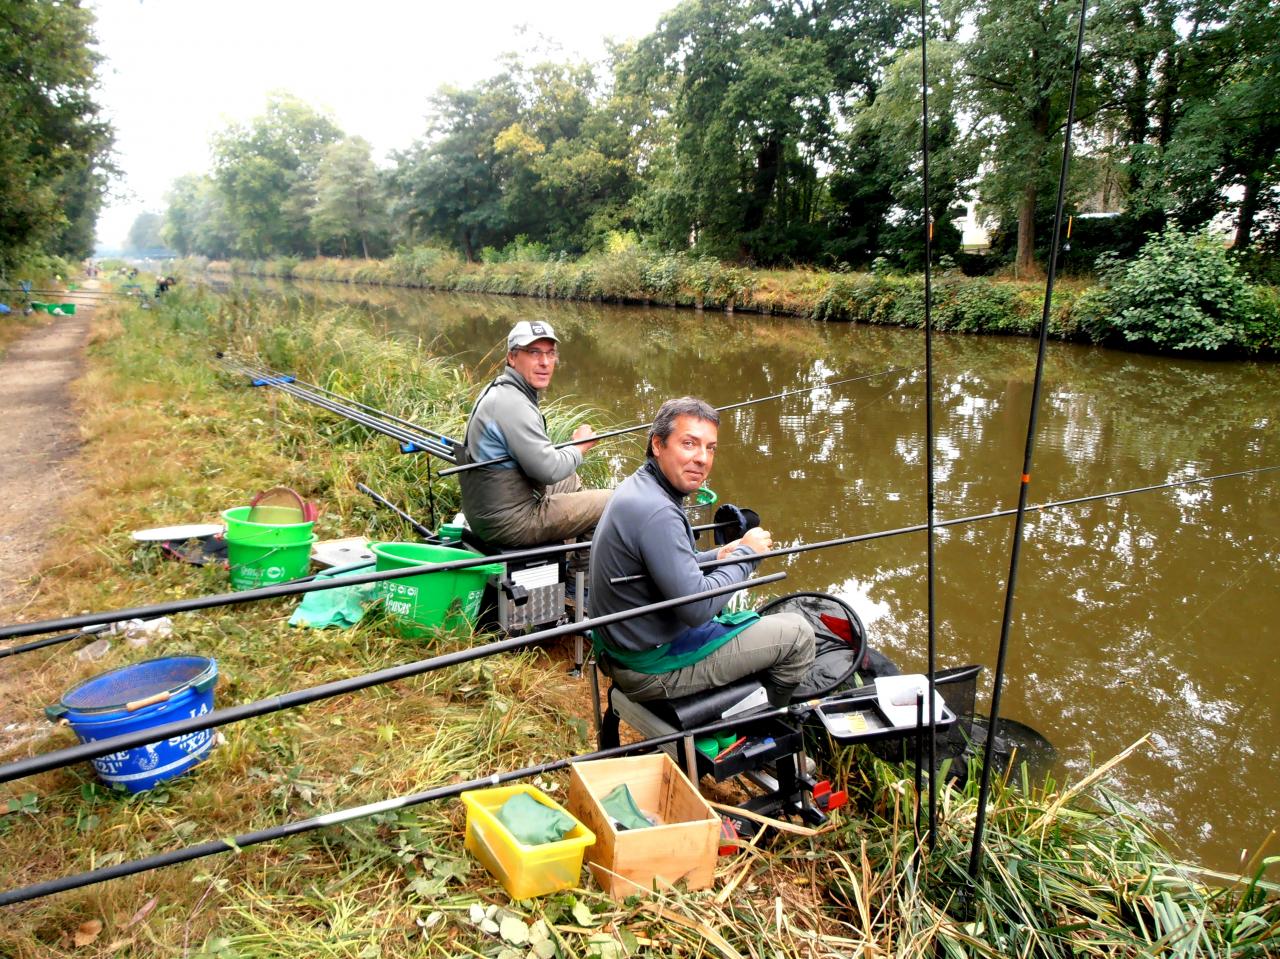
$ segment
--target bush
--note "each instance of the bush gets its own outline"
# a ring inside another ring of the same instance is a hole
[[[1090,299],[1088,328],[1097,341],[1124,339],[1130,343],[1177,351],[1189,350],[1209,352],[1235,348],[1256,349],[1266,330],[1257,328],[1260,320],[1256,295],[1222,244],[1207,233],[1186,234],[1172,226],[1159,234],[1153,233],[1135,258],[1122,262],[1109,255],[1098,258],[1103,290]]]

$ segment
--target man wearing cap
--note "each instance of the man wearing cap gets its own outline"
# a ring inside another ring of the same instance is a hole
[[[478,462],[510,456],[507,461],[459,473],[463,508],[470,529],[483,539],[501,547],[524,547],[568,539],[592,530],[603,511],[611,491],[584,489],[576,473],[585,452],[595,445],[593,428],[584,424],[575,429],[571,439],[583,441],[557,450],[547,435],[545,420],[538,405],[539,391],[548,388],[558,361],[558,338],[550,324],[540,321],[520,321],[509,331],[506,368],[479,396],[468,421],[464,440],[465,462]]]
[[[590,557],[591,615],[602,616],[747,580],[758,561],[754,557],[773,548],[769,531],[756,527],[718,549],[696,552],[691,526],[683,507],[684,499],[708,478],[718,443],[719,413],[702,399],[685,397],[664,402],[650,430],[646,463],[619,485],[597,525]],[[724,613],[731,594],[722,595],[625,620],[591,631],[599,663],[620,690],[637,702],[677,698],[726,685],[749,675],[759,675],[772,705],[785,706],[814,661],[815,633],[805,618],[785,612],[762,617],[750,612]],[[699,563],[726,558],[736,561],[704,572]]]

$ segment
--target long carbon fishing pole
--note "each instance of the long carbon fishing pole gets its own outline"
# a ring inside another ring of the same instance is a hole
[[[290,382],[288,377],[263,377],[236,361],[223,359],[225,366],[233,372],[251,377],[255,385],[272,386],[296,398],[329,411],[401,442],[402,450],[406,446],[432,453],[451,463],[456,461],[453,451],[441,441],[425,434],[413,433],[407,428],[359,411],[311,392]]]
[[[417,433],[412,429],[368,413],[364,413],[342,403],[327,398],[295,383],[292,377],[269,375],[230,358],[221,358],[224,365],[233,372],[250,377],[252,385],[274,387],[296,398],[320,407],[398,440],[403,444],[420,445],[425,449],[452,461],[453,455],[443,442],[425,433]]]
[[[1088,0],[1081,0],[1061,163],[1035,370],[1019,489],[1019,498],[1011,545],[1010,563],[993,686],[988,732],[977,799],[978,803],[968,871],[971,882],[976,883],[980,862],[995,743],[999,733],[1000,708],[1028,495],[1031,475],[1053,292],[1060,246],[1066,190],[1071,156],[1071,146]]]
[[[66,748],[0,765],[0,784],[117,752],[299,706],[534,645],[560,637],[584,633],[588,630],[671,608],[780,581],[786,573],[777,574],[737,582],[619,612],[569,623],[517,637],[439,655],[430,658],[275,696],[254,702],[216,710],[201,715]]]
[[[936,675],[935,563],[935,499],[933,398],[934,394],[932,342],[931,296],[931,281],[932,225],[930,199],[928,80],[927,44],[928,40],[926,0],[920,0],[923,206],[924,236],[924,316],[926,419],[927,617],[927,687],[929,730],[928,760],[929,764],[928,843],[931,850],[935,840],[937,811],[935,777],[937,767],[936,750],[935,681]],[[916,770],[919,776],[919,757]],[[917,804],[920,794],[917,788]]]
[[[284,583],[250,590],[212,595],[106,612],[86,614],[0,627],[0,640],[66,630],[79,629],[98,624],[108,624],[136,618],[146,619],[172,614],[303,594],[316,591],[390,580],[407,576],[439,573],[489,564],[547,557],[580,547],[584,544],[557,544],[498,554],[375,572],[333,580]]]
[[[27,295],[50,296],[124,296],[128,297],[134,295],[120,291],[80,289],[76,290],[39,290],[33,289],[29,291],[15,288],[13,289],[0,289],[0,293],[23,293]]]
[[[393,512],[412,527],[415,531],[425,538],[434,539],[436,533],[415,519],[409,514],[398,507],[367,486],[363,483],[358,482],[355,488],[370,498],[376,503]]]
[[[742,401],[714,408],[719,412],[724,412],[790,396],[810,393],[816,390],[902,372],[914,372],[919,368],[892,367],[878,372],[833,381],[809,387],[789,390],[765,396]],[[600,433],[584,439],[564,441],[553,445],[553,449],[560,449],[586,442],[594,442],[648,429],[652,426],[651,422]],[[473,469],[508,462],[512,457],[508,455],[447,468],[438,474],[442,477]]]
[[[458,447],[460,443],[446,435],[419,425],[325,388],[300,379],[291,374],[286,374],[263,367],[259,368],[240,361],[235,361],[248,370],[255,370],[265,377],[285,379],[314,392],[320,393],[345,405],[357,408],[410,429],[435,438],[452,447]]]
[[[104,624],[96,627],[89,627],[85,629],[16,646],[0,649],[0,658],[4,658],[88,637],[107,630],[109,625]]]
[[[699,564],[699,568],[705,570],[746,561],[750,562],[874,540],[899,535],[928,530],[927,522],[913,525],[777,549],[747,557],[741,556],[719,560],[710,560]],[[1280,470],[1280,464],[1115,491],[1111,491],[1023,507],[1024,512],[1036,512],[1096,501],[1204,483]],[[1006,508],[985,513],[935,521],[934,528],[940,528],[1017,515],[1020,508]],[[613,585],[639,580],[637,575],[611,578]]]
[[[405,577],[472,568],[476,566],[550,557],[565,553],[590,549],[591,542],[555,544],[434,564],[429,564],[351,576],[336,580],[317,580],[312,577],[255,589],[200,597],[126,609],[74,616],[0,627],[0,640],[71,629],[83,630],[96,625],[108,625],[130,619],[146,619],[179,613],[302,594],[315,591],[360,585]],[[732,523],[722,522],[691,527],[694,533],[719,528]]]
[[[0,906],[7,906],[99,883],[248,847],[379,814],[456,796],[473,789],[488,787],[557,771],[572,764],[616,757],[655,749],[691,736],[700,736],[742,726],[746,722],[804,714],[819,706],[866,700],[874,696],[874,686],[859,694],[840,693],[782,707],[774,707],[631,743],[481,777],[420,792],[352,807],[235,836],[228,840],[214,840],[143,858],[0,892]]]

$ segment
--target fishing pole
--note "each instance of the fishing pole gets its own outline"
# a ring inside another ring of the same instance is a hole
[[[86,614],[0,627],[0,640],[62,630],[77,629],[100,623],[113,623],[135,618],[147,619],[171,614],[302,594],[315,591],[384,581],[415,575],[431,574],[469,568],[482,565],[546,557],[564,552],[568,549],[581,548],[584,544],[556,544],[485,556],[469,556],[463,559],[375,572],[345,578],[338,581],[291,582],[242,591],[198,597],[94,614]]]
[[[452,571],[483,565],[549,557],[572,551],[590,549],[591,541],[577,543],[555,544],[438,563],[426,564],[347,577],[340,580],[316,580],[312,577],[255,589],[193,598],[94,614],[86,614],[0,627],[0,640],[70,629],[79,629],[98,624],[109,624],[136,618],[147,619],[184,612],[303,594],[314,591],[366,584],[410,576]],[[696,533],[733,524],[731,520],[691,527]]]
[[[914,372],[920,368],[892,367],[878,372],[838,380],[809,387],[789,390],[766,396],[746,400],[714,408],[720,413],[789,396],[810,393],[816,390],[902,372]],[[602,433],[581,439],[564,441],[553,445],[552,449],[560,449],[586,442],[594,442],[650,428],[653,424],[649,422]],[[477,468],[503,463],[513,458],[509,455],[460,465],[441,470],[439,474],[442,477]]]
[[[438,655],[430,658],[287,693],[250,703],[211,711],[204,714],[66,748],[0,765],[0,784],[117,752],[308,704],[330,698],[538,644],[553,639],[576,634],[639,616],[779,581],[787,576],[783,572],[767,576],[741,581],[627,610],[564,624],[521,636]],[[354,578],[341,581],[350,584]]]
[[[804,715],[821,706],[867,701],[875,696],[874,687],[868,687],[860,693],[839,693],[781,707],[771,707],[755,712],[633,742],[456,783],[272,826],[226,839],[209,841],[130,861],[1,892],[0,906],[7,906],[114,879],[149,871],[292,836],[370,816],[455,797],[473,789],[488,787],[557,771],[573,764],[611,758],[655,749],[684,739],[741,727],[744,722]]]
[[[437,536],[434,532],[416,520],[407,513],[362,483],[356,483],[356,489],[369,497],[376,503],[390,510],[408,523],[418,533],[425,538],[434,540]]]
[[[718,560],[711,560],[698,564],[702,570],[812,551],[927,530],[927,522],[913,525],[777,549],[746,557],[740,556]],[[1095,501],[1167,489],[1280,470],[1280,464],[1121,490],[1099,493],[1024,507],[1026,512],[1035,512]],[[934,521],[935,528],[946,527],[1017,515],[1019,508],[1009,508],[944,520]],[[610,583],[619,584],[637,581],[642,578],[643,573],[611,578]]]
[[[108,624],[103,624],[99,626],[93,626],[77,631],[16,646],[0,649],[0,659],[47,647],[72,641],[105,631],[110,628]]]
[[[223,358],[224,365],[233,372],[252,377],[253,385],[272,386],[294,397],[322,408],[399,441],[404,445],[432,453],[452,463],[457,460],[451,449],[435,438],[427,435],[410,433],[407,428],[381,420],[293,385],[287,377],[259,377],[253,370],[234,360]]]
[[[27,295],[54,296],[131,296],[131,294],[118,291],[98,290],[24,290],[13,288],[0,289],[1,293],[23,293]]]
[[[1018,504],[1011,545],[1010,562],[993,685],[988,732],[977,799],[978,803],[968,871],[971,884],[976,884],[980,862],[994,754],[994,745],[999,733],[999,716],[1025,517],[1030,482],[1054,285],[1060,244],[1068,174],[1070,166],[1072,134],[1080,72],[1088,0],[1080,0],[1077,34],[1051,242],[1023,462],[1020,478]]]
[[[932,226],[930,196],[927,30],[927,0],[920,0],[923,212],[924,228],[924,320],[926,416],[926,442],[927,600],[927,691],[930,734],[928,752],[929,767],[928,844],[931,850],[935,843],[937,810],[935,780],[937,764],[936,757],[935,674],[936,670],[935,541],[934,392],[931,307],[931,276]],[[919,828],[919,785],[917,791],[917,832]],[[916,771],[920,776],[920,758],[917,754]]]
[[[425,433],[414,433],[419,427],[403,427],[398,422],[392,423],[389,413],[376,415],[362,412],[297,385],[292,377],[261,374],[242,364],[240,372],[251,377],[255,386],[274,386],[297,398],[330,411],[396,439],[401,442],[401,452],[427,452],[432,453],[451,463],[456,463],[456,451],[443,441]],[[381,419],[384,414],[390,419]]]
[[[264,367],[259,370],[264,376],[284,378],[305,388],[325,395],[344,404],[361,409],[416,431],[433,437],[453,447],[461,446],[459,442],[446,435],[411,422],[322,387],[299,379],[296,375],[280,373]],[[248,370],[258,369],[250,366],[242,361],[235,361]]]

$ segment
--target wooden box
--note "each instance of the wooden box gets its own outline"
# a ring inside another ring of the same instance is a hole
[[[595,834],[597,842],[585,851],[589,867],[601,887],[614,898],[647,893],[683,881],[690,890],[709,888],[713,882],[722,822],[665,752],[659,754],[584,762],[572,764],[567,809]],[[645,829],[617,830],[600,803],[617,786],[625,782],[643,813],[658,818],[658,824]]]

